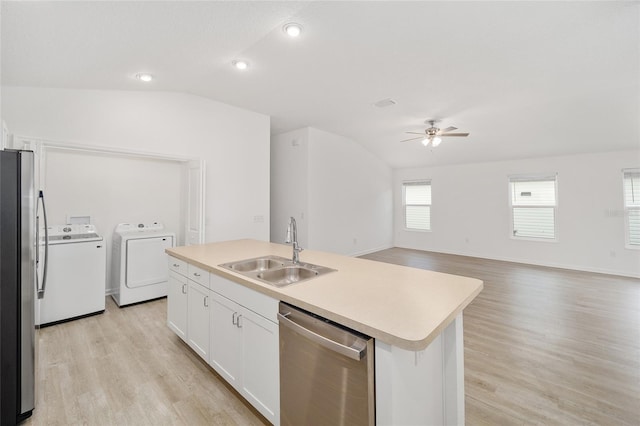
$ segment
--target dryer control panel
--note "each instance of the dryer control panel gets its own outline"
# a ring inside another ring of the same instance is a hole
[[[122,223],[117,225],[115,232],[121,234],[128,233],[158,231],[164,230],[163,224],[159,222],[152,222],[150,223]]]

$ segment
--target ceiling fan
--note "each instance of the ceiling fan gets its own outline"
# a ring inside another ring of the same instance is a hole
[[[453,133],[453,131],[458,129],[452,126],[442,129],[435,127],[436,120],[428,120],[424,123],[431,125],[429,128],[425,129],[424,133],[416,132],[407,132],[405,133],[420,135],[420,136],[407,139],[400,142],[404,142],[421,139],[424,146],[431,144],[432,147],[437,147],[441,142],[443,137],[465,137],[469,135],[469,133]]]

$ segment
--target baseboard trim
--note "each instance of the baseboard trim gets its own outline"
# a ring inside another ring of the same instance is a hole
[[[469,253],[444,250],[428,249],[404,246],[397,246],[395,247],[429,252],[454,255],[471,257],[481,259],[501,261],[529,265],[571,270],[576,271],[594,273],[632,278],[640,278],[640,272],[636,274],[623,272],[601,268],[596,268],[579,266],[562,264],[550,262],[524,261],[520,259],[496,256],[481,256],[475,253]]]
[[[347,256],[353,257],[357,257],[373,253],[384,250],[389,249],[395,247],[392,245],[384,245],[386,246],[382,246],[375,248],[369,249],[361,251],[348,254]]]

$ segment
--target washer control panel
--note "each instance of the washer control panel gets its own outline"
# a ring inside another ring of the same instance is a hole
[[[140,232],[159,231],[164,229],[163,224],[159,222],[153,222],[149,223],[121,223],[116,226],[115,232],[119,234]]]

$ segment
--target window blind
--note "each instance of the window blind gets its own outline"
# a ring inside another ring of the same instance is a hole
[[[512,235],[516,237],[531,238],[554,239],[556,235],[555,222],[555,211],[557,203],[556,188],[556,176],[530,177],[509,177],[510,191],[510,199],[512,211]]]
[[[405,227],[408,229],[423,230],[430,230],[431,189],[431,185],[430,181],[417,181],[413,182],[403,182],[403,192],[405,216]]]
[[[640,246],[640,169],[629,169],[623,171],[624,202],[626,219],[628,244],[634,246]]]

